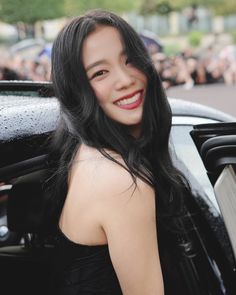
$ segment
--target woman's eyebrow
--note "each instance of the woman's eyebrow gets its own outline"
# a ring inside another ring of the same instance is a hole
[[[85,68],[86,71],[88,71],[94,67],[98,66],[98,65],[107,63],[108,62],[104,59],[100,60],[99,60],[93,63],[92,63]]]
[[[99,60],[90,64],[85,68],[86,72],[95,67],[102,64],[106,64],[109,62],[105,59],[100,59],[102,60]],[[124,56],[127,55],[126,50],[122,50],[120,53],[120,56]]]

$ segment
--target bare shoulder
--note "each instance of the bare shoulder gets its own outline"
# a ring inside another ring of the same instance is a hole
[[[136,182],[137,186],[135,186],[133,178],[129,172],[125,163],[120,155],[112,151],[106,151],[117,163],[107,158],[103,155],[96,149],[83,145],[77,153],[75,157],[74,162],[72,167],[71,178],[71,184],[80,184],[83,182],[83,187],[86,187],[88,193],[91,191],[96,192],[96,196],[99,198],[110,198],[118,196],[122,196],[125,198],[132,196],[134,192],[140,195],[153,193],[152,188],[140,179],[137,177]]]

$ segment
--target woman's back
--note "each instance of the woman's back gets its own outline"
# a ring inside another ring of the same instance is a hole
[[[97,177],[102,173],[105,177],[104,172],[104,168],[101,172],[101,168],[105,165],[108,160],[95,149],[84,145],[81,145],[75,156],[69,175],[68,184],[68,191],[63,209],[59,221],[59,226],[69,239],[77,243],[87,245],[100,245],[107,244],[107,240],[103,230],[101,229],[100,222],[100,211],[101,209],[100,198],[96,181]]]
[[[124,168],[108,159],[93,148],[82,146],[75,157],[69,177],[68,192],[59,223],[58,238],[59,262],[57,278],[59,289],[63,290],[62,284],[75,290],[84,282],[86,287],[90,285],[96,294],[100,294],[99,288],[108,294],[122,294],[119,286],[118,278],[124,292],[129,292],[135,294],[155,294],[148,291],[153,288],[153,281],[160,286],[161,271],[159,267],[159,262],[156,232],[155,209],[155,199],[153,189],[138,178],[136,188],[132,177]],[[124,165],[120,157],[113,152],[112,156],[119,162]],[[115,290],[109,293],[112,287]]]

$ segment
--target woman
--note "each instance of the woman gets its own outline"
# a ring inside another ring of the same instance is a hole
[[[181,213],[181,200],[185,185],[183,178],[172,164],[168,148],[171,119],[171,112],[160,80],[145,47],[135,31],[121,17],[109,12],[96,10],[74,19],[60,32],[54,43],[52,53],[52,77],[55,93],[61,105],[62,119],[54,138],[54,154],[58,159],[53,190],[53,199],[58,229],[59,261],[55,278],[55,294],[92,294],[159,295],[164,294],[164,288],[157,241],[158,225],[169,227],[173,213],[177,214]]]

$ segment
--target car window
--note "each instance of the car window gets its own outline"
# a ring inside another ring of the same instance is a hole
[[[206,171],[196,147],[190,135],[190,131],[193,129],[191,125],[177,125],[172,127],[171,134],[171,139],[176,155],[183,163],[191,173],[192,175],[202,188],[208,197],[210,202],[213,204],[215,209],[220,213],[220,212],[214,193],[212,186],[208,178]]]

